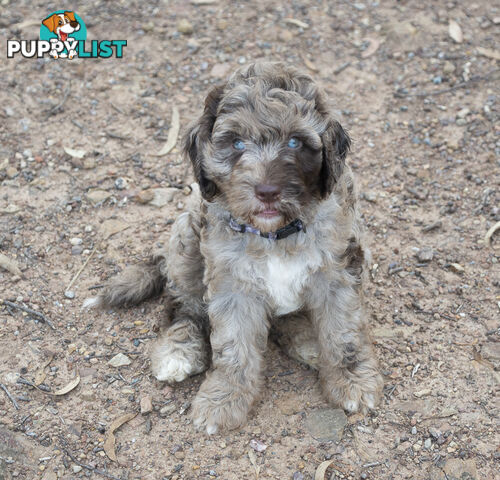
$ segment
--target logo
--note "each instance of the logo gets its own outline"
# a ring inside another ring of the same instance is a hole
[[[123,49],[127,44],[127,40],[93,40],[87,43],[87,30],[83,19],[73,11],[57,10],[41,21],[40,40],[7,40],[7,58],[13,58],[17,53],[26,58],[41,58],[48,54],[54,59],[65,58],[70,60],[76,57],[83,58],[123,58]]]

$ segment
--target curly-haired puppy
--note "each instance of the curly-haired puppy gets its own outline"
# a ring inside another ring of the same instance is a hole
[[[174,225],[168,248],[155,256],[147,266],[132,268],[111,282],[100,295],[86,303],[113,306],[135,304],[167,287],[171,325],[161,334],[152,354],[152,370],[159,380],[177,382],[207,369],[211,360],[212,366],[193,403],[193,422],[211,434],[222,428],[236,428],[244,423],[262,385],[263,356],[270,332],[290,355],[318,369],[324,393],[329,402],[352,412],[374,407],[381,389],[382,381],[366,329],[367,319],[362,306],[361,281],[367,253],[361,245],[361,227],[356,205],[352,173],[344,160],[351,144],[347,133],[330,114],[325,95],[309,76],[281,63],[255,63],[237,70],[224,85],[213,89],[207,96],[203,114],[190,128],[185,139],[185,149],[192,163],[201,196],[194,209],[179,216]]]

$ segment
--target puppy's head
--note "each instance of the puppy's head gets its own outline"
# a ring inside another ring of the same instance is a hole
[[[75,16],[74,12],[68,11],[60,14],[54,14],[47,18],[43,20],[43,24],[52,32],[60,35],[62,40],[65,41],[67,38],[68,34],[72,33],[80,29],[80,25]]]
[[[266,231],[277,229],[297,218],[304,218],[311,205],[329,196],[342,173],[350,143],[350,139],[339,123],[329,116],[325,95],[310,77],[280,63],[256,63],[238,70],[230,78],[226,85],[214,88],[206,97],[204,113],[190,128],[185,140],[185,149],[191,160],[196,178],[205,199],[218,202],[237,219]]]

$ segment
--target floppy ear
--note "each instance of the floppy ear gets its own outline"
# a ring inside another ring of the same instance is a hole
[[[74,12],[69,11],[65,11],[64,13],[66,17],[67,16],[70,20],[71,21],[76,21],[75,15]]]
[[[52,32],[54,33],[57,27],[57,21],[59,18],[57,14],[55,14],[43,20],[42,23],[44,25]]]
[[[190,158],[193,168],[195,177],[200,187],[201,194],[206,200],[210,201],[218,192],[216,184],[207,177],[205,166],[205,157],[207,144],[211,141],[212,130],[217,116],[217,109],[224,89],[223,85],[212,89],[206,97],[204,112],[200,118],[193,124],[190,127],[184,138],[184,151]]]
[[[334,120],[330,120],[326,129],[322,136],[322,151],[323,159],[319,177],[321,198],[325,198],[330,195],[335,184],[342,174],[345,164],[345,160],[346,156],[349,151],[351,143],[350,137],[340,124],[340,123]]]

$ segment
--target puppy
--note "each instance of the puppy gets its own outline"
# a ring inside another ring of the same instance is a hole
[[[66,11],[64,13],[58,14],[54,14],[47,18],[42,22],[49,30],[57,35],[59,41],[63,42],[67,41],[70,34],[80,29],[80,23],[76,20],[74,12]],[[50,51],[50,55],[56,59],[60,57],[66,57],[66,54],[58,54],[55,49]],[[71,59],[76,55],[76,51],[73,49],[67,53],[68,58]]]
[[[324,394],[328,401],[351,412],[364,411],[375,406],[382,387],[382,382],[367,331],[367,317],[363,310],[361,285],[368,254],[362,245],[360,219],[357,211],[352,172],[345,160],[350,147],[349,135],[330,114],[325,95],[309,76],[281,63],[255,63],[237,70],[224,85],[213,89],[207,96],[203,114],[188,130],[183,147],[192,164],[201,197],[192,210],[179,216],[173,228],[168,248],[154,256],[147,265],[130,269],[108,284],[99,296],[88,300],[85,305],[128,306],[159,293],[166,287],[170,325],[159,338],[152,354],[152,372],[160,381],[179,382],[212,366],[192,404],[193,423],[212,434],[223,428],[231,429],[242,425],[262,386],[263,357],[270,332],[291,356],[318,369]]]

